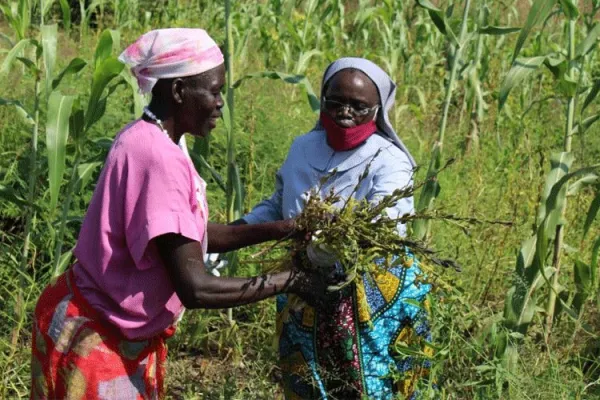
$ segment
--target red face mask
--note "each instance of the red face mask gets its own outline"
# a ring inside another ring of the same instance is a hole
[[[353,149],[368,139],[371,135],[377,131],[377,128],[375,120],[371,120],[368,122],[350,128],[340,127],[326,112],[320,112],[320,121],[326,132],[328,144],[336,151],[345,151]]]

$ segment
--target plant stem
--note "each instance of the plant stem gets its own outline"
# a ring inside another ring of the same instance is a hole
[[[561,259],[564,236],[564,225],[560,224],[556,228],[554,244],[553,264],[554,272],[552,279],[552,287],[549,294],[546,310],[546,318],[545,341],[547,345],[549,342],[554,318],[557,296],[559,288],[559,276],[561,265]],[[571,146],[573,130],[576,96],[576,94],[568,98],[564,144],[564,152],[571,152]],[[575,54],[575,20],[569,20],[568,25],[568,51],[569,73],[570,78],[574,80],[574,69],[573,61]],[[567,202],[566,196],[561,211],[561,217],[564,218]],[[565,183],[566,189],[568,191],[568,183]]]
[[[470,132],[467,136],[466,148],[467,152],[473,148],[478,150],[479,144],[479,129],[481,122],[481,117],[483,113],[483,103],[481,98],[480,87],[478,86],[473,88],[474,92],[473,94],[472,107],[470,111],[471,123]],[[474,67],[471,72],[474,76],[474,83],[476,82],[480,85],[480,74],[483,52],[484,34],[477,34],[476,51],[474,62]],[[485,1],[481,6],[478,24],[478,28],[484,27],[485,21]]]
[[[454,82],[456,78],[459,63],[467,32],[467,28],[468,14],[471,0],[466,0],[464,9],[459,38],[459,44],[454,51],[450,75],[445,95],[443,106],[442,118],[439,129],[438,142],[441,146],[443,144],[445,135],[449,109],[453,91]]]
[[[61,257],[64,240],[64,235],[67,223],[69,208],[70,210],[70,204],[72,200],[72,196],[75,189],[75,185],[77,180],[77,169],[79,165],[81,157],[81,153],[78,151],[75,162],[73,166],[72,172],[68,188],[67,197],[63,205],[58,235],[55,243],[54,260],[53,273],[52,278],[55,279],[64,271],[59,271]]]
[[[20,267],[21,271],[25,271],[28,261],[28,257],[31,237],[32,223],[35,212],[33,205],[35,194],[35,189],[37,177],[37,164],[38,144],[39,122],[39,90],[41,77],[38,75],[35,80],[34,89],[35,96],[34,103],[34,124],[32,132],[32,140],[29,167],[29,171],[28,194],[27,199],[28,205],[26,213],[25,231],[25,235]]]
[[[226,100],[229,113],[229,128],[227,134],[227,165],[228,177],[227,175],[226,205],[227,209],[226,214],[228,223],[232,222],[236,217],[234,208],[236,195],[241,197],[241,193],[237,193],[234,189],[235,156],[234,125],[234,103],[233,80],[234,74],[233,65],[234,45],[233,40],[231,8],[231,0],[225,0],[225,7],[226,29],[226,79],[227,83]],[[228,323],[232,324],[233,320],[232,309],[228,307],[227,312]],[[234,265],[229,264],[229,272],[233,269]],[[235,255],[233,255],[230,260],[235,262]]]
[[[437,196],[433,188],[434,182],[437,182],[437,174],[442,158],[443,145],[447,124],[449,109],[452,97],[454,82],[456,79],[460,59],[462,51],[465,46],[468,22],[468,17],[471,0],[466,0],[465,3],[461,25],[461,31],[458,39],[458,43],[455,47],[452,55],[449,79],[447,83],[442,114],[437,141],[434,145],[430,162],[427,173],[427,183],[421,191],[420,197],[432,195],[427,205],[420,205],[419,212],[426,211],[433,208],[433,204]],[[417,239],[424,240],[429,237],[431,226],[431,220],[417,220],[413,226],[413,234]]]

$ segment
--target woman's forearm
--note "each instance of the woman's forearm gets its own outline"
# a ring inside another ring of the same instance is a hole
[[[211,275],[206,275],[200,280],[193,284],[194,290],[193,295],[181,300],[187,308],[202,308],[211,309],[235,307],[259,301],[284,292],[288,290],[291,280],[291,271],[274,274],[268,274],[251,278],[218,278]],[[190,261],[190,269],[202,268],[197,261]]]
[[[236,250],[240,248],[269,241],[282,239],[294,233],[294,220],[284,220],[250,225],[246,224],[228,225],[209,223],[207,232],[208,236],[208,253],[221,253]]]

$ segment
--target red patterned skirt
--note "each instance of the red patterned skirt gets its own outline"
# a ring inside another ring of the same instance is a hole
[[[164,370],[167,352],[164,340],[174,333],[175,328],[170,328],[162,334],[151,339],[140,341],[132,341],[127,339],[111,324],[102,320],[88,304],[75,286],[73,273],[71,268],[58,278],[56,282],[45,288],[38,301],[35,311],[32,339],[32,369],[31,399],[157,399],[163,397]]]

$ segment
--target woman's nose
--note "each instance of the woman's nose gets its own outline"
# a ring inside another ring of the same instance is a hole
[[[353,115],[351,111],[352,110],[351,106],[347,104],[343,104],[338,110],[338,114],[345,117],[353,117]]]

